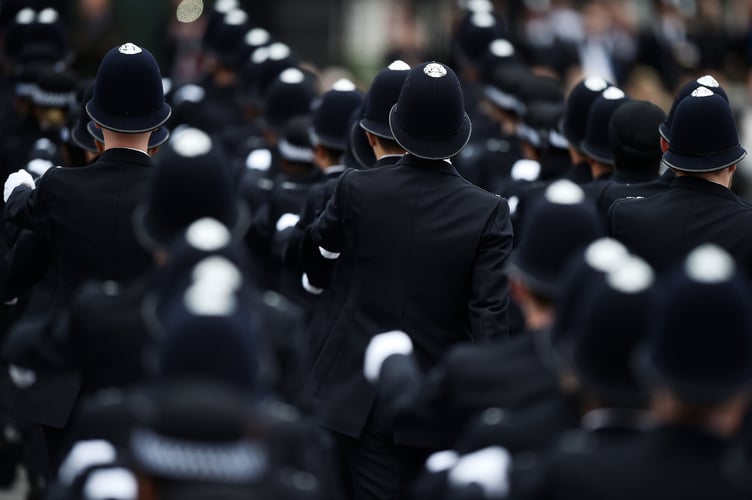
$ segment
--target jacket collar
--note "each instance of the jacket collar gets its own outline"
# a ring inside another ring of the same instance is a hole
[[[97,161],[108,161],[125,162],[153,166],[153,162],[150,156],[143,152],[138,150],[125,148],[111,148],[102,153]]]
[[[670,189],[689,189],[694,191],[698,191],[728,199],[734,201],[739,201],[738,197],[728,188],[719,184],[696,177],[686,176],[676,176],[670,185]]]

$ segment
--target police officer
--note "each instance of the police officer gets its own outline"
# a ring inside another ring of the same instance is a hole
[[[625,104],[615,111],[609,123],[609,142],[614,158],[614,173],[607,183],[603,185],[595,200],[600,215],[605,220],[609,207],[616,199],[654,194],[665,189],[665,184],[659,181],[659,169],[662,153],[657,125],[665,119],[665,113],[654,104],[647,101],[634,100]]]
[[[593,209],[587,204],[582,190],[571,181],[561,180],[550,185],[542,198],[532,209],[526,236],[512,255],[508,273],[510,277],[510,295],[524,313],[525,331],[508,341],[483,344],[463,343],[452,347],[437,366],[424,376],[417,368],[413,357],[403,356],[390,359],[392,343],[388,336],[373,338],[366,352],[365,369],[371,378],[378,378],[379,391],[395,413],[401,429],[400,435],[425,433],[424,437],[437,446],[452,446],[461,430],[472,417],[491,406],[520,409],[535,405],[556,393],[556,380],[543,360],[538,347],[554,320],[554,308],[559,292],[559,276],[568,260],[583,247],[602,234]]]
[[[311,228],[313,244],[309,249],[327,258],[354,258],[351,284],[338,321],[329,333],[326,345],[314,359],[309,388],[316,399],[322,425],[333,431],[342,448],[342,456],[354,498],[383,498],[404,488],[399,460],[409,460],[409,449],[396,447],[393,428],[385,418],[375,392],[362,375],[361,361],[367,342],[374,333],[401,328],[411,336],[420,366],[431,367],[449,346],[461,340],[501,338],[507,334],[506,311],[508,304],[503,266],[512,248],[512,234],[506,201],[467,183],[446,160],[462,150],[470,137],[471,123],[463,108],[463,98],[456,75],[449,67],[432,61],[411,69],[388,119],[392,134],[408,153],[392,167],[367,170],[351,170],[343,174],[325,210]],[[409,437],[401,443],[411,445]]]
[[[84,280],[91,278],[125,280],[145,269],[149,262],[149,255],[138,245],[130,223],[136,204],[142,199],[153,172],[153,165],[147,152],[150,133],[166,122],[170,115],[170,107],[165,103],[159,69],[152,55],[145,49],[130,42],[109,51],[101,63],[93,99],[86,104],[89,115],[103,130],[106,150],[93,165],[75,169],[51,169],[40,179],[38,188],[28,173],[20,171],[9,176],[5,186],[6,219],[44,235],[51,249],[60,278],[59,303],[65,303]]]
[[[621,241],[659,270],[666,269],[671,262],[702,242],[713,242],[725,249],[747,270],[752,263],[752,243],[743,228],[748,227],[752,219],[752,210],[729,189],[736,166],[746,155],[746,151],[740,146],[733,114],[727,102],[719,95],[707,88],[701,86],[678,104],[671,128],[669,149],[663,156],[662,162],[675,173],[676,177],[666,192],[649,198],[617,200],[611,207],[608,218],[610,234]]]
[[[592,433],[583,440],[561,444],[548,479],[548,488],[523,498],[549,498],[555,491],[556,498],[573,499],[681,498],[696,499],[706,498],[733,499],[744,497],[724,474],[722,463],[729,443],[738,430],[747,406],[747,389],[751,380],[752,336],[748,287],[729,254],[715,244],[703,244],[691,252],[663,276],[654,305],[649,311],[645,339],[636,345],[631,367],[650,393],[650,411],[655,421],[654,428],[623,441]],[[607,373],[601,373],[600,384],[605,384]],[[715,333],[711,343],[708,337],[709,330]]]
[[[138,243],[131,225],[135,207],[145,195],[154,167],[147,152],[150,133],[167,121],[171,108],[165,103],[159,69],[152,55],[145,49],[129,42],[108,51],[101,64],[93,99],[87,103],[87,110],[91,118],[104,130],[105,150],[97,161],[88,166],[74,169],[50,168],[36,184],[28,172],[20,171],[10,175],[5,185],[6,219],[32,230],[43,239],[50,253],[57,280],[52,306],[42,314],[50,318],[55,310],[69,303],[78,287],[88,279],[125,281],[145,270],[150,263],[150,256]],[[45,424],[48,429],[64,427],[79,384],[75,375],[66,372],[66,376],[52,376],[42,385],[42,376],[38,376],[38,391],[52,390],[59,398],[52,400],[37,397],[30,400],[25,415],[31,422]],[[48,434],[53,458],[56,452],[56,439],[53,432]]]
[[[393,165],[404,155],[404,150],[395,140],[389,125],[389,114],[397,99],[410,68],[407,64],[401,61],[394,61],[376,75],[365,98],[362,118],[357,118],[356,128],[351,135],[351,147],[357,147],[355,134],[361,134],[376,161],[366,168],[388,167]],[[308,331],[308,348],[311,353],[317,352],[326,340],[328,331],[336,319],[346,297],[350,282],[351,262],[344,259],[336,261],[327,260],[314,254],[318,260],[318,266],[326,269],[318,279],[307,276],[317,288],[323,289],[311,319]],[[288,251],[299,253],[301,242],[304,236],[305,220],[295,228],[296,233],[289,242]],[[324,203],[332,196],[336,186],[336,179],[328,180],[325,187]],[[307,217],[311,217],[310,211]]]

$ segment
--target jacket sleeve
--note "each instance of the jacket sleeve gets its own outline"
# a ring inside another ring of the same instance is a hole
[[[499,198],[498,204],[486,223],[479,242],[472,274],[471,288],[468,307],[472,340],[476,341],[507,337],[509,333],[507,313],[509,303],[508,286],[505,268],[513,247],[513,232],[506,200]]]
[[[36,181],[36,188],[34,189],[24,185],[16,187],[11,194],[4,207],[4,215],[5,221],[25,229],[35,230],[44,225],[46,212],[45,203],[47,198],[50,181],[57,168],[50,168],[45,174]]]
[[[36,209],[37,199],[37,191],[27,186],[19,186],[14,189],[5,205],[4,216],[6,221],[26,229],[35,229],[37,225]]]
[[[327,202],[324,210],[313,223],[311,227],[311,234],[314,241],[322,250],[321,254],[326,254],[330,257],[340,254],[345,248],[345,227],[346,223],[345,216],[346,212],[345,207],[348,195],[348,186],[350,177],[354,170],[350,170],[343,173],[339,178],[333,194]]]

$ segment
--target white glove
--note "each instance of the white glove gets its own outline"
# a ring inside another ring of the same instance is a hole
[[[397,354],[402,354],[407,355],[413,352],[413,346],[410,338],[405,332],[396,330],[375,335],[370,341],[366,349],[364,359],[364,374],[366,379],[373,383],[377,381],[380,375],[381,368],[386,359],[392,355]]]
[[[7,202],[11,194],[15,188],[21,185],[27,185],[34,190],[36,188],[33,178],[29,172],[23,169],[22,169],[10,174],[7,179],[4,186],[4,201]]]
[[[21,367],[13,364],[9,364],[8,371],[11,380],[16,387],[20,389],[25,389],[30,387],[36,383],[36,373],[30,369]]]
[[[448,470],[454,467],[458,462],[460,457],[456,451],[452,450],[442,450],[444,451],[435,452],[428,457],[425,462],[425,470],[434,474]]]
[[[48,160],[37,158],[30,161],[29,162],[26,167],[26,170],[40,178],[48,170],[53,167],[53,163]]]
[[[482,488],[487,498],[505,498],[509,490],[508,474],[511,463],[510,455],[506,449],[496,446],[490,447],[462,456],[450,471],[448,475],[448,481],[450,485],[460,488],[474,483]]]
[[[315,295],[319,295],[323,293],[323,289],[313,286],[310,282],[308,277],[305,272],[302,276],[302,285],[305,290],[311,294]]]
[[[321,255],[323,257],[328,260],[335,260],[339,258],[341,254],[338,252],[332,252],[320,246],[318,248]]]
[[[278,233],[288,228],[296,225],[299,220],[299,216],[295,214],[291,213],[284,213],[278,220],[276,224],[276,229]]]

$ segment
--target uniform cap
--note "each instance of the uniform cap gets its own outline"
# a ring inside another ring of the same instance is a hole
[[[389,126],[389,114],[392,108],[397,102],[404,82],[411,67],[403,61],[394,61],[387,67],[379,71],[375,77],[365,98],[365,107],[360,124],[364,129],[378,136],[386,138],[394,139]]]
[[[311,117],[306,115],[300,115],[289,120],[286,125],[281,138],[277,144],[277,148],[281,157],[287,161],[299,163],[312,163],[314,159],[314,152],[310,140],[309,132],[311,121]]]
[[[31,94],[31,100],[35,105],[45,107],[70,108],[75,102],[77,78],[71,72],[65,71],[48,70],[42,73],[39,77]]]
[[[640,342],[644,340],[649,326],[651,308],[655,300],[654,273],[650,266],[638,257],[630,256],[617,268],[607,273],[595,275],[590,291],[577,314],[579,327],[570,346],[570,351],[567,355],[582,384],[605,405],[616,406],[642,405],[648,398],[632,370],[632,354]]]
[[[288,68],[281,72],[267,90],[265,98],[265,105],[263,113],[264,124],[276,130],[282,130],[293,117],[300,115],[309,115],[315,95],[315,90],[310,79],[299,68]]]
[[[464,108],[464,97],[457,76],[451,68],[440,63],[432,62],[421,64],[410,71],[403,85],[398,101],[391,109],[389,120],[390,128],[395,139],[403,149],[418,157],[428,159],[445,159],[456,155],[463,150],[470,138],[472,129],[470,119]]]
[[[577,252],[566,262],[559,279],[559,299],[556,304],[556,315],[554,323],[551,329],[551,346],[555,352],[561,353],[571,349],[571,343],[576,336],[580,325],[578,315],[582,306],[587,300],[600,276],[617,270],[631,258],[626,248],[619,242],[610,238],[599,238]]]
[[[620,170],[644,170],[652,171],[657,173],[662,155],[658,126],[665,118],[665,113],[657,106],[647,101],[636,100],[625,103],[615,111],[609,123],[609,144],[613,155],[616,168]]]
[[[470,61],[478,61],[485,53],[490,42],[494,40],[505,36],[505,30],[493,11],[481,10],[475,11],[468,11],[462,19],[455,35],[454,44],[457,50],[461,56]]]
[[[678,104],[670,132],[669,149],[663,156],[663,162],[667,167],[690,172],[707,172],[719,170],[738,163],[746,156],[746,151],[740,144],[734,116],[728,103],[723,97],[704,87],[699,87]]]
[[[512,256],[510,266],[510,274],[515,275],[528,287],[538,294],[553,299],[557,297],[560,290],[560,279],[565,266],[576,252],[580,251],[594,240],[604,235],[604,231],[592,206],[586,202],[584,193],[580,187],[568,180],[558,180],[549,185],[541,198],[534,203],[525,221],[523,230],[524,236]]]
[[[486,98],[499,108],[517,115],[522,116],[526,111],[524,102],[522,96],[523,89],[530,76],[529,70],[522,65],[497,65],[488,76],[488,80],[483,89],[483,93]]]
[[[244,226],[247,221],[244,209],[235,198],[229,168],[220,149],[205,132],[192,128],[183,128],[176,131],[160,154],[151,188],[145,204],[139,207],[135,214],[136,230],[142,243],[149,248],[164,247],[194,221],[206,217],[211,217],[234,229]]]
[[[712,75],[707,74],[694,80],[689,81],[681,87],[674,97],[670,111],[664,122],[659,125],[659,134],[667,141],[669,141],[670,130],[675,116],[676,109],[681,101],[701,86],[708,88],[728,102],[728,97],[725,91],[718,82]]]
[[[103,59],[98,70],[93,98],[85,105],[90,118],[103,127],[120,133],[138,133],[153,130],[164,124],[170,118],[171,110],[165,99],[160,71],[156,61],[150,52],[132,43],[126,43],[109,51]]]
[[[166,143],[170,137],[170,130],[165,126],[161,126],[151,132],[148,143],[148,148],[151,149],[159,147]],[[86,126],[87,132],[91,137],[104,144],[104,135],[102,129],[96,126],[94,121],[89,120]],[[96,152],[96,146],[94,146],[93,152]]]
[[[359,108],[354,111],[348,124],[349,134],[344,159],[345,166],[349,168],[367,169],[373,166],[376,161],[375,155],[364,130],[361,125],[366,104],[365,100]]]
[[[612,165],[614,161],[609,142],[609,126],[611,118],[616,110],[629,100],[622,90],[615,87],[609,87],[593,101],[588,114],[585,136],[581,144],[581,150],[592,158],[603,164]]]
[[[316,144],[320,144],[326,147],[341,151],[345,151],[350,131],[348,127],[353,112],[360,107],[364,99],[363,93],[357,89],[354,83],[346,79],[341,79],[334,83],[331,89],[324,93],[318,106],[313,112],[312,141]]]
[[[565,111],[562,122],[562,132],[568,140],[570,144],[579,149],[581,144],[585,137],[587,125],[587,120],[590,108],[595,99],[607,88],[610,86],[607,81],[599,77],[589,77],[580,81],[572,90],[567,98],[566,103]]]

